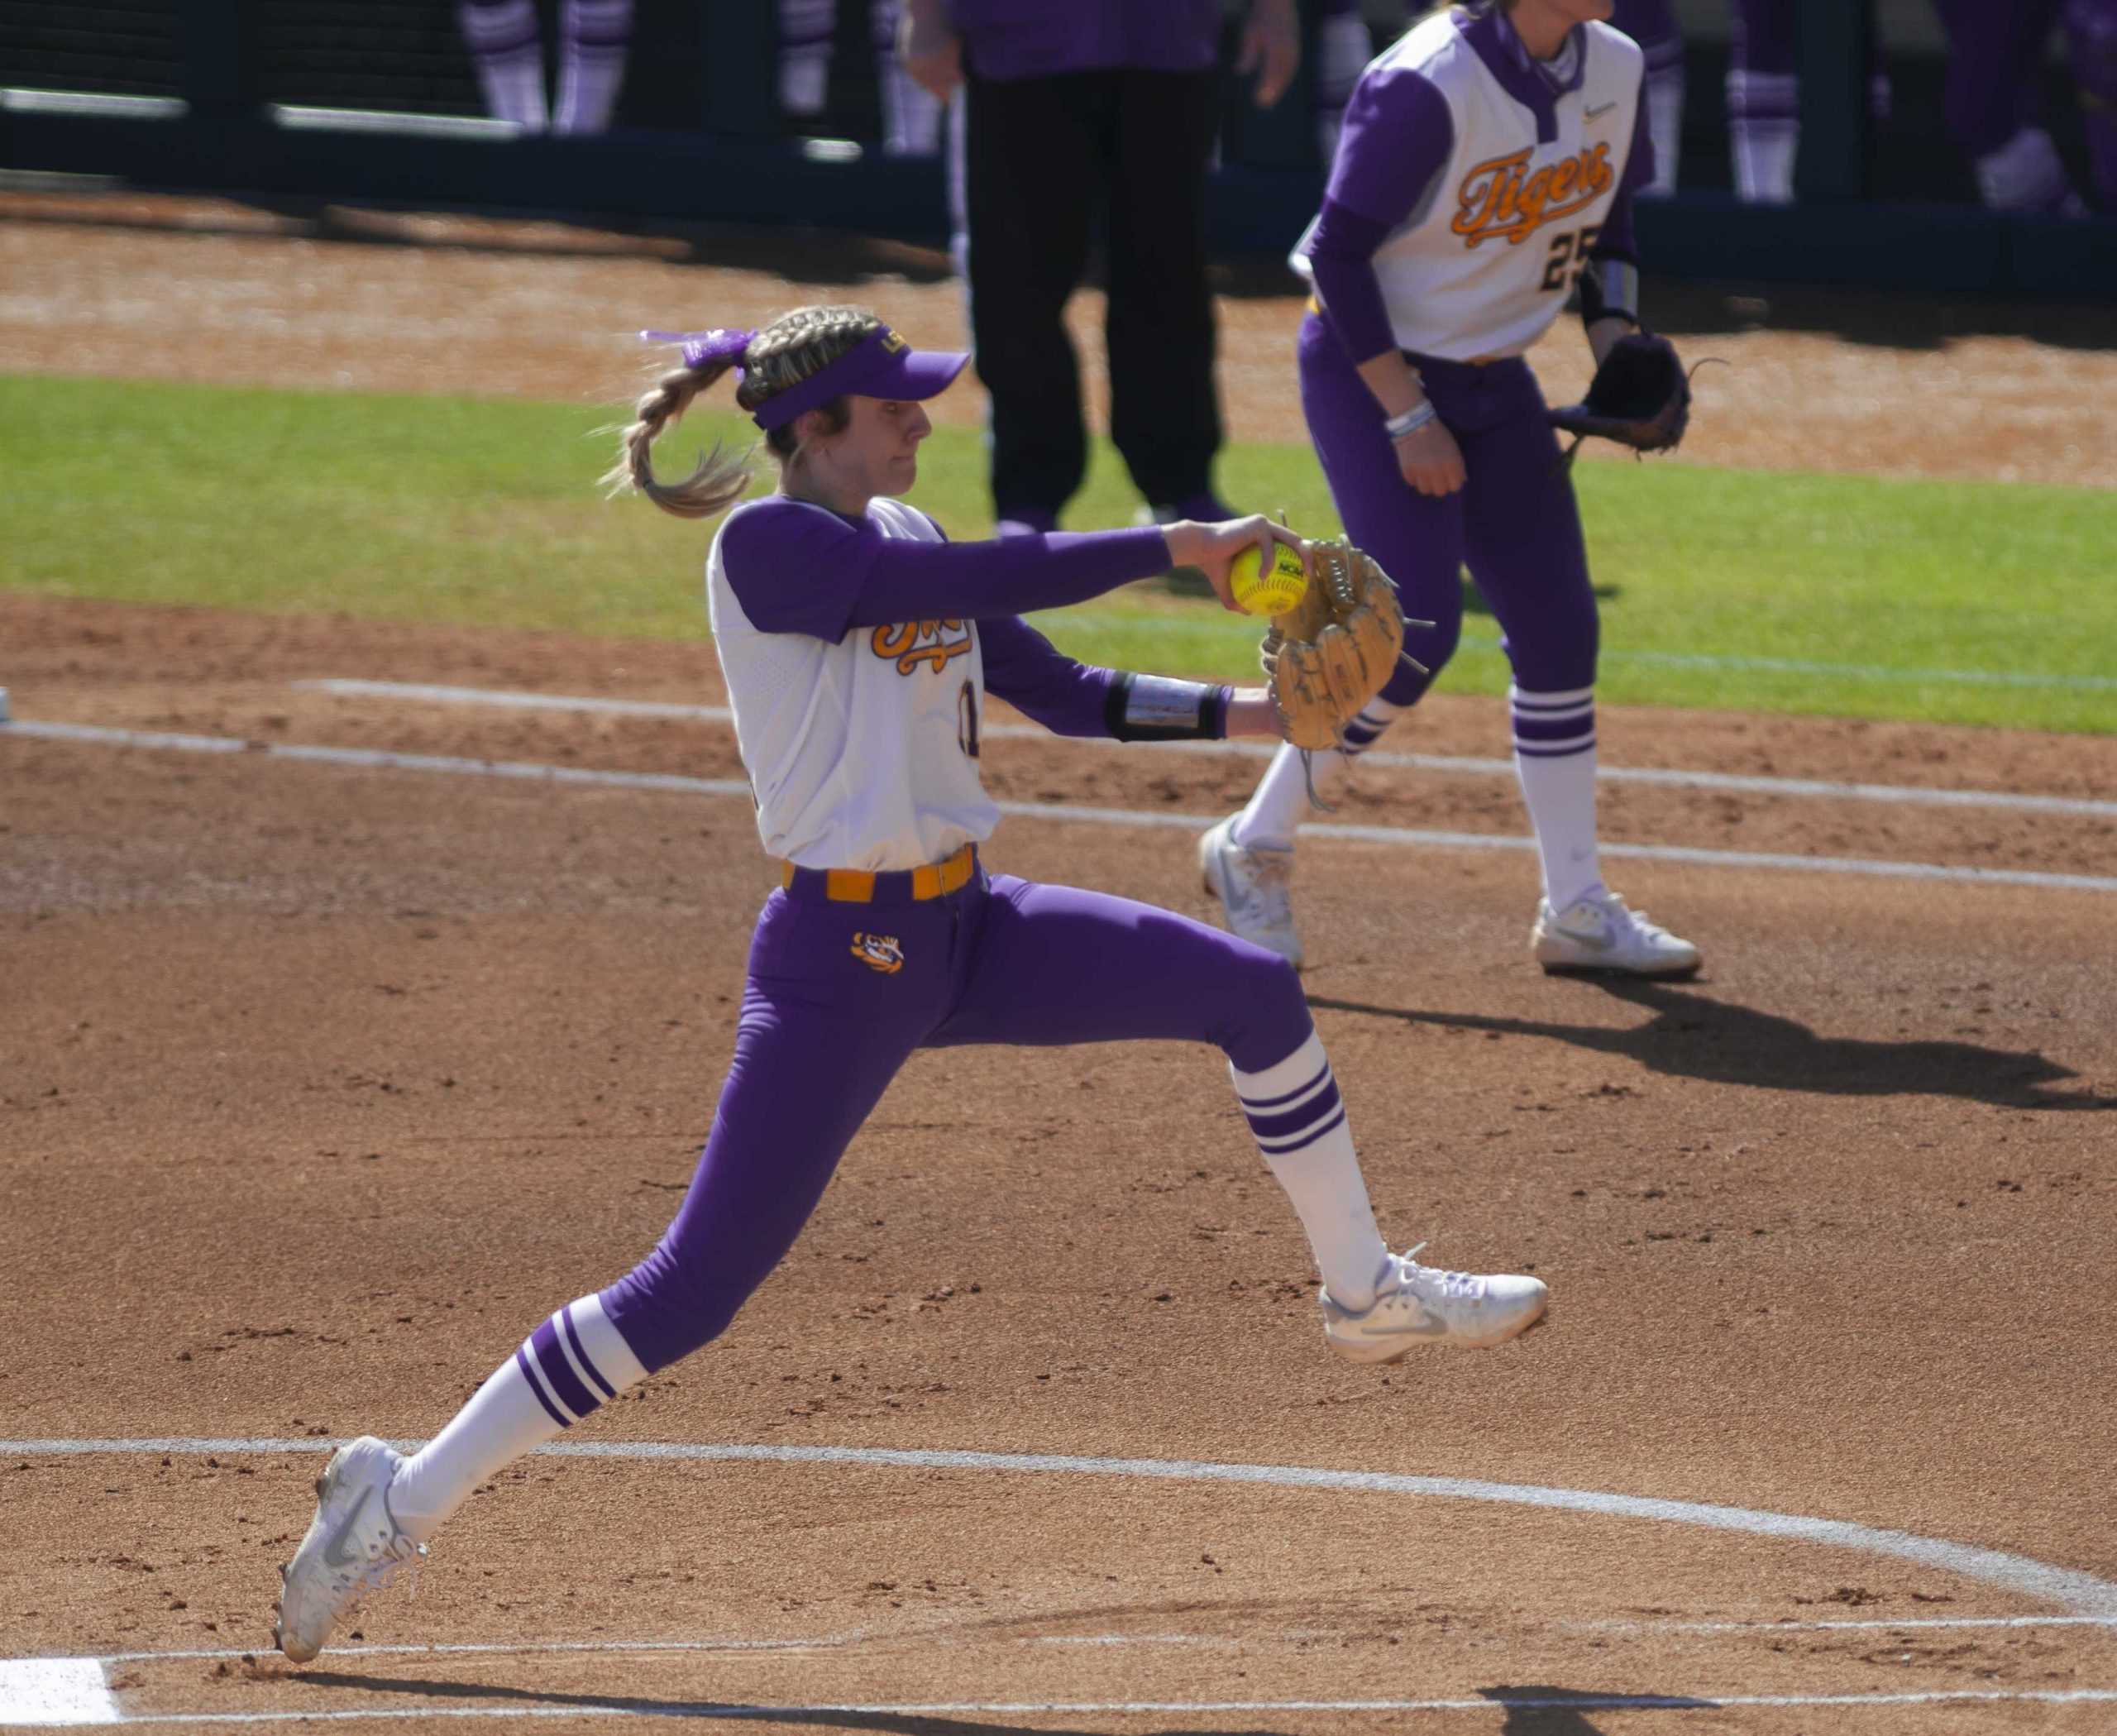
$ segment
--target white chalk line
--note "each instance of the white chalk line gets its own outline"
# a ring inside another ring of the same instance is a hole
[[[10,736],[146,749],[231,754],[361,768],[407,770],[588,787],[627,788],[750,800],[747,781],[615,771],[324,746],[258,743],[235,738],[17,720],[0,724],[0,739]],[[1604,842],[1599,850],[1604,857],[1718,868],[1834,873],[1917,881],[2107,892],[2117,892],[2117,877],[1946,865],[1912,862]],[[1418,849],[1529,852],[1536,849],[1533,838],[1316,822],[1303,827],[1304,837]],[[1001,815],[1046,820],[1142,829],[1202,830],[1225,815],[1158,812],[1049,803],[999,802]]]
[[[1604,767],[1598,767],[1599,782],[1768,795],[2117,818],[2117,801],[2049,796],[1984,790],[1953,790],[1656,768]],[[389,698],[511,710],[643,717],[726,725],[734,720],[729,707],[346,678],[297,680],[293,687],[343,696]],[[1372,750],[1360,755],[1360,764],[1463,775],[1513,777],[1515,763],[1508,758],[1440,756]],[[1157,744],[1155,749],[1269,759],[1278,751],[1276,744],[1235,740]],[[990,725],[982,731],[988,738],[1052,740],[1049,732],[1033,726]],[[1090,739],[1073,744],[1121,748],[1128,744]]]
[[[1649,1633],[1774,1633],[1871,1630],[1892,1632],[1995,1628],[2077,1628],[2117,1631],[2117,1616],[2073,1614],[2068,1615],[1985,1616],[1801,1620],[1701,1621],[1665,1620],[1601,1620],[1568,1622],[1561,1625],[1579,1630]]]
[[[117,1722],[122,1714],[98,1659],[57,1657],[54,1658],[0,1659],[0,1724],[22,1724],[45,1727]]]
[[[952,1624],[880,1632],[862,1628],[818,1635],[753,1638],[724,1636],[686,1639],[508,1640],[332,1645],[333,1658],[590,1654],[635,1655],[723,1655],[795,1653],[965,1642],[962,1626]],[[2096,1633],[2117,1633],[2117,1617],[2091,1615],[2025,1615],[1886,1619],[1701,1621],[1598,1619],[1551,1623],[1554,1630],[1648,1636],[1685,1633],[1769,1637],[1794,1633],[1867,1631],[1896,1633],[1939,1630],[2074,1628]],[[994,1635],[982,1643],[1024,1647],[1248,1649],[1267,1644],[1300,1645],[1340,1637],[1327,1629],[1307,1628],[1239,1635],[1178,1633]],[[133,1663],[232,1661],[260,1657],[258,1647],[133,1649],[80,1657],[22,1659],[12,1662],[93,1662],[103,1667]]]
[[[124,1714],[95,1721],[134,1725],[441,1719],[637,1718],[789,1721],[831,1717],[1186,1714],[1241,1713],[1485,1713],[1516,1710],[1704,1710],[1729,1709],[1924,1706],[1965,1703],[2016,1703],[2078,1705],[2117,1704],[2117,1689],[1972,1690],[1794,1695],[1571,1693],[1560,1695],[1515,1695],[1498,1691],[1474,1697],[1439,1699],[861,1702],[774,1704],[693,1701],[581,1702],[549,1705],[409,1706],[380,1709]],[[90,1719],[7,1719],[28,1728]]]
[[[2079,1614],[2117,1617],[2117,1583],[2013,1553],[1842,1521],[1712,1504],[1464,1478],[1240,1463],[934,1449],[895,1449],[774,1444],[557,1440],[534,1450],[542,1456],[617,1460],[836,1465],[880,1468],[1111,1476],[1438,1498],[1504,1504],[1741,1533],[1893,1557],[1971,1579]],[[29,1457],[87,1455],[315,1454],[338,1443],[316,1438],[143,1437],[0,1440],[0,1455]],[[399,1449],[413,1451],[421,1442],[399,1442]]]

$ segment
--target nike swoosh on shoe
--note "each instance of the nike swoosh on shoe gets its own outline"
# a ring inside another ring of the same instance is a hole
[[[326,1565],[335,1568],[351,1565],[362,1557],[358,1554],[344,1552],[343,1545],[364,1511],[366,1500],[375,1491],[371,1485],[363,1490],[351,1512],[327,1541],[323,1553],[323,1558]]]

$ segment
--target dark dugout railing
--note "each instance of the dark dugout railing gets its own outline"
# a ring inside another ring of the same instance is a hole
[[[891,157],[857,141],[795,136],[777,104],[775,0],[638,0],[626,94],[615,130],[590,137],[522,135],[484,118],[450,0],[0,0],[0,170],[103,177],[138,189],[628,220],[813,227],[924,242],[944,241],[949,223],[941,168],[934,159]],[[1898,189],[1876,184],[1877,144],[1868,106],[1871,0],[1802,0],[1800,203],[1751,206],[1710,190],[1642,202],[1638,228],[1656,276],[2117,302],[2117,218],[2067,221],[1992,213],[1936,195],[1936,176]],[[1305,79],[1274,112],[1250,109],[1231,83],[1211,217],[1214,250],[1224,256],[1283,253],[1314,210],[1321,179]],[[1928,141],[1936,162],[1951,157],[1931,77],[1900,77],[1895,133]],[[1722,62],[1695,50],[1686,141],[1712,159]],[[842,0],[839,63],[849,67],[864,53],[864,3]]]

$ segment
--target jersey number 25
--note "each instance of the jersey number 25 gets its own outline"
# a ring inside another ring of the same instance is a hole
[[[1566,291],[1585,268],[1591,251],[1599,237],[1600,225],[1589,225],[1575,231],[1565,232],[1555,237],[1551,242],[1549,257],[1541,287],[1546,291]]]

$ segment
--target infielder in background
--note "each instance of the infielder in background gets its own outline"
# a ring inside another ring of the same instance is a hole
[[[1504,632],[1516,765],[1541,858],[1545,892],[1532,930],[1533,955],[1549,969],[1594,968],[1662,976],[1694,971],[1699,949],[1627,907],[1603,882],[1597,844],[1594,702],[1599,620],[1571,482],[1524,352],[1550,328],[1577,280],[1588,339],[1599,365],[1639,318],[1631,200],[1653,171],[1641,100],[1642,52],[1606,22],[1611,0],[1491,0],[1428,16],[1369,67],[1350,103],[1322,206],[1292,257],[1316,293],[1297,342],[1303,414],[1347,533],[1398,583],[1405,615],[1438,624],[1407,638],[1406,650],[1436,673],[1455,650],[1462,610],[1459,573],[1465,562]],[[1424,693],[1432,676],[1405,662],[1333,750],[1308,757],[1283,746],[1246,808],[1206,833],[1199,849],[1207,888],[1221,899],[1230,929],[1297,964],[1303,956],[1289,898],[1295,835],[1321,791]]]
[[[317,1514],[284,1576],[275,1638],[291,1659],[313,1657],[350,1604],[394,1575],[482,1481],[628,1387],[714,1339],[791,1246],[854,1135],[910,1055],[923,1047],[1181,1038],[1217,1045],[1264,1161],[1288,1194],[1321,1268],[1327,1341],[1355,1361],[1392,1361],[1420,1343],[1497,1344],[1535,1323],[1546,1303],[1540,1279],[1441,1272],[1388,1252],[1374,1223],[1340,1098],[1294,973],[1277,957],[1189,919],[1116,897],[989,874],[978,854],[998,818],[977,771],[986,696],[998,694],[1058,734],[1153,741],[1277,733],[1267,695],[1082,667],[1020,619],[1187,563],[1205,570],[1225,602],[1233,557],[1269,538],[1307,547],[1261,519],[951,545],[926,514],[891,497],[912,487],[928,399],[953,380],[967,357],[913,351],[872,314],[851,308],[810,308],[757,331],[698,333],[638,406],[613,478],[682,518],[705,519],[734,504],[750,481],[746,464],[716,453],[681,483],[655,480],[650,445],[730,368],[779,467],[779,492],[730,512],[706,556],[710,616],[765,846],[782,864],[755,930],[733,1062],[688,1195],[658,1246],[625,1278],[559,1308],[496,1370],[439,1436],[409,1459],[366,1437],[337,1452],[319,1483]]]
[[[459,0],[458,19],[490,114],[528,132],[595,135],[608,130],[622,83],[633,22],[633,0],[563,0],[559,22],[561,71],[556,107],[547,109],[544,63],[536,0]]]

